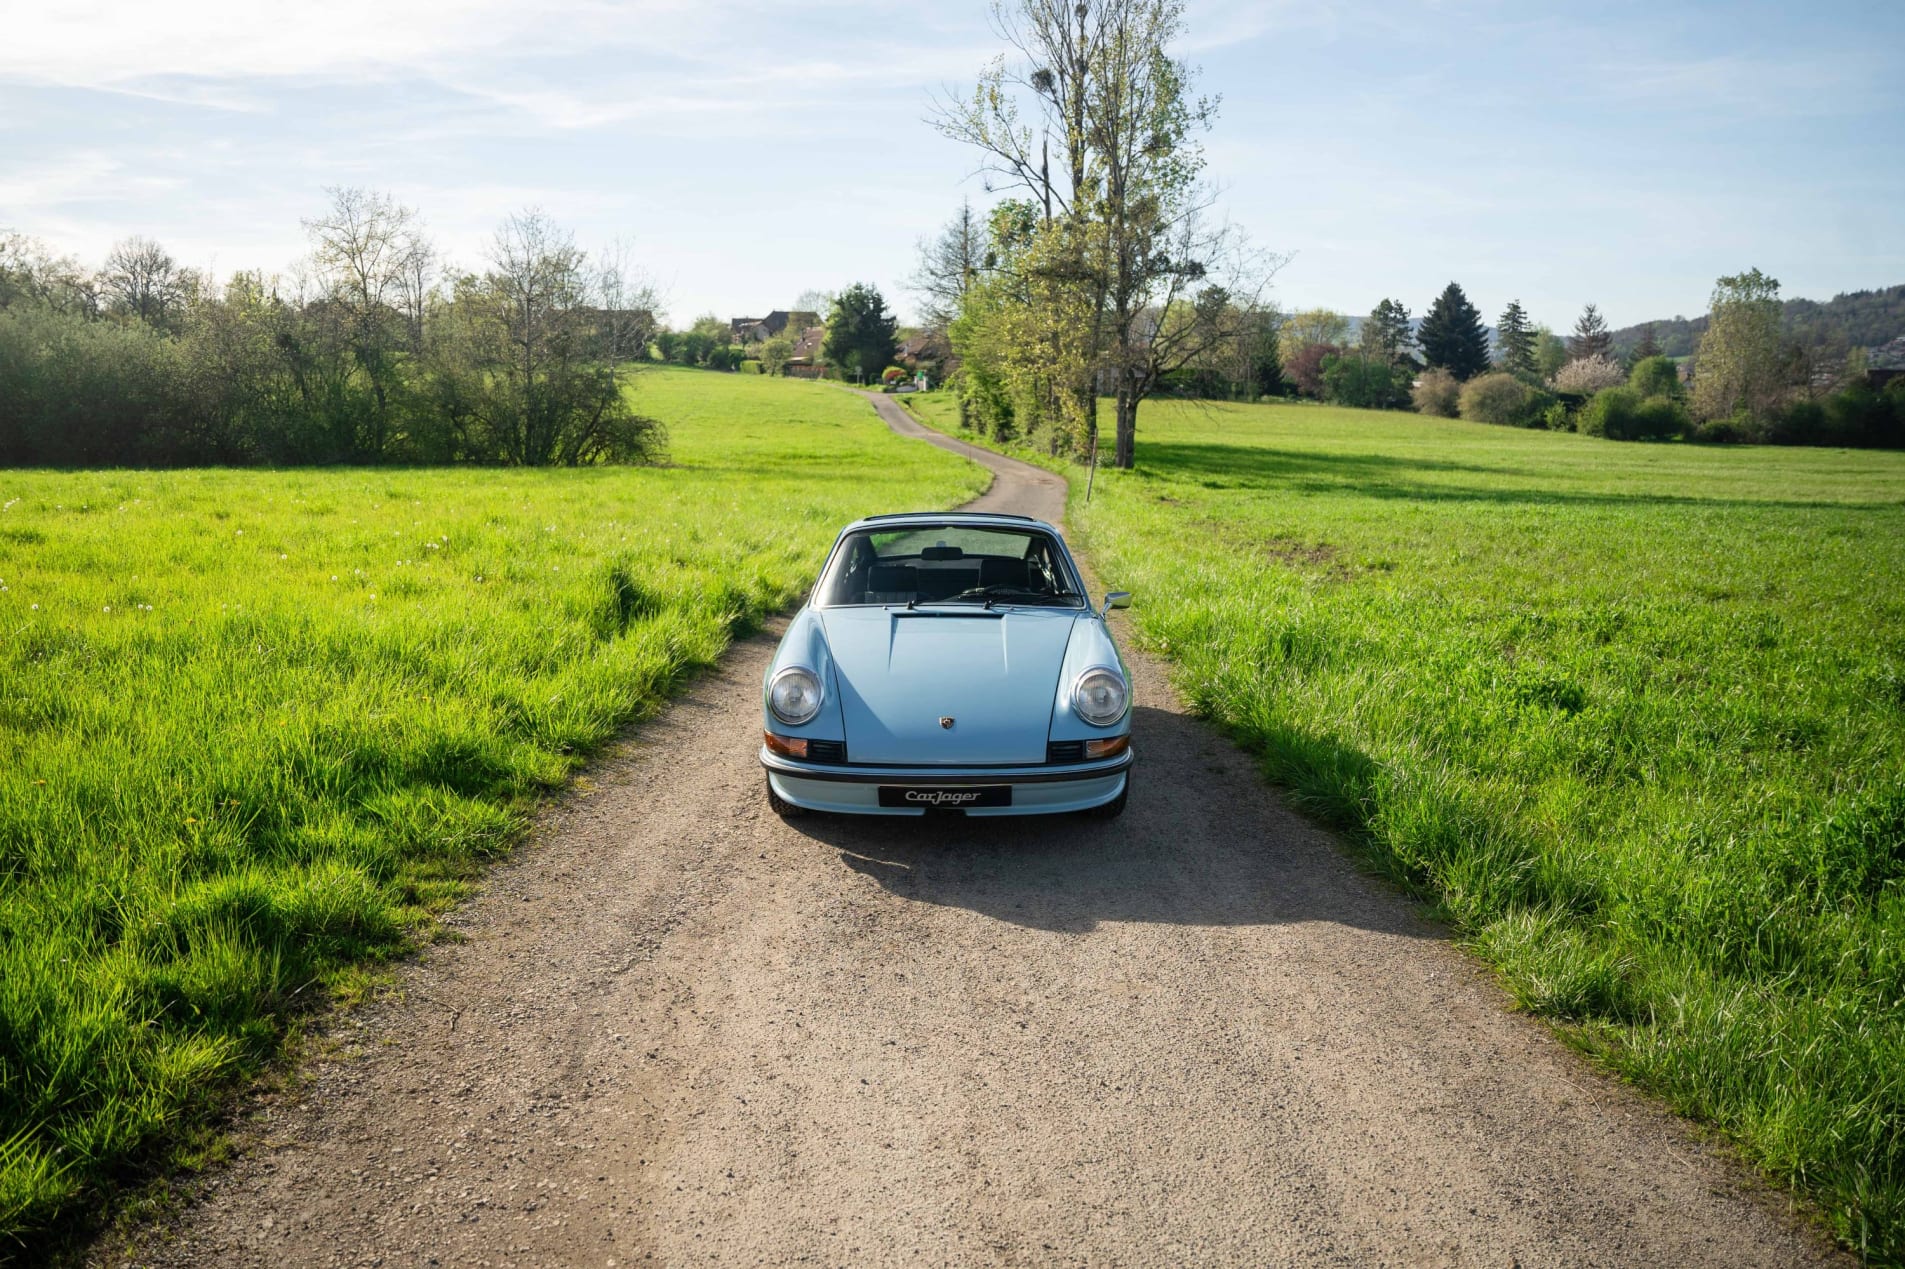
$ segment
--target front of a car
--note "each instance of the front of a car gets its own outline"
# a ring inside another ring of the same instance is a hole
[[[1105,623],[1105,611],[1125,599],[1114,594],[1100,611],[1087,600],[1077,568],[1055,527],[1018,516],[944,513],[873,517],[843,530],[809,602],[790,623],[764,682],[764,735],[761,756],[775,810],[907,815],[950,810],[981,816],[1123,810],[1131,764],[1129,678]]]

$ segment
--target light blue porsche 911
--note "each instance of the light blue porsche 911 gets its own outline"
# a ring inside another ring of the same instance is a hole
[[[1083,812],[1115,817],[1126,806],[1131,764],[1128,673],[1105,625],[1108,610],[1128,606],[1129,594],[1113,591],[1099,611],[1088,602],[1077,567],[1055,527],[1026,517],[978,513],[918,513],[869,517],[841,531],[811,597],[784,634],[765,680],[763,762],[772,809],[785,817],[808,811],[895,815],[958,812],[973,816]]]

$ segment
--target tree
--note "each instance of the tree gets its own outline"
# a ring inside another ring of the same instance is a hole
[[[1285,318],[1280,329],[1280,336],[1286,347],[1294,350],[1309,345],[1322,345],[1339,349],[1347,344],[1351,324],[1347,317],[1323,307],[1293,313]]]
[[[1384,355],[1370,352],[1326,356],[1322,369],[1324,399],[1336,404],[1364,409],[1393,409],[1409,403],[1411,374]]]
[[[910,286],[921,297],[923,322],[927,327],[943,329],[959,312],[966,294],[985,269],[986,229],[981,217],[976,216],[969,200],[963,200],[958,211],[936,238],[919,242],[919,261]]]
[[[460,279],[455,289],[453,327],[440,353],[440,371],[433,385],[443,425],[473,457],[515,465],[574,465],[604,461],[649,461],[659,455],[666,436],[660,424],[633,413],[623,383],[611,369],[589,355],[599,296],[596,274],[571,237],[536,210],[509,217],[493,238],[489,268],[482,276]]]
[[[1628,385],[1645,398],[1663,396],[1679,399],[1683,394],[1678,368],[1671,360],[1663,356],[1656,355],[1636,361],[1629,374]]]
[[[1538,377],[1545,381],[1550,380],[1569,362],[1566,343],[1545,326],[1537,326],[1534,330],[1536,371]]]
[[[759,358],[763,372],[771,376],[782,375],[792,356],[793,343],[785,337],[779,336],[770,338],[763,342],[760,349]]]
[[[1488,337],[1479,314],[1457,283],[1451,282],[1434,302],[1422,322],[1417,337],[1427,365],[1445,369],[1458,380],[1465,380],[1485,371],[1489,368]]]
[[[1496,365],[1506,372],[1524,377],[1533,377],[1537,371],[1537,335],[1517,299],[1510,301],[1498,320],[1496,336],[1497,350]]]
[[[414,211],[395,202],[389,195],[351,187],[330,188],[331,205],[323,215],[303,223],[312,244],[312,262],[324,301],[337,310],[338,335],[354,363],[356,374],[342,384],[332,422],[340,443],[358,457],[381,456],[390,440],[395,408],[393,396],[403,389],[396,357],[403,335],[399,306],[406,294],[406,281],[420,255],[429,253]]]
[[[114,244],[97,278],[102,298],[110,308],[162,329],[184,305],[191,280],[187,271],[180,269],[170,254],[158,243],[149,239],[135,236]]]
[[[1701,337],[1695,359],[1691,402],[1694,416],[1702,420],[1721,419],[1744,413],[1755,424],[1765,424],[1778,408],[1784,385],[1780,362],[1780,318],[1779,283],[1756,268],[1746,273],[1718,278],[1712,297],[1707,328]]]
[[[988,173],[1033,195],[1047,225],[1063,231],[1042,252],[1047,278],[1083,295],[1055,294],[1062,307],[1082,313],[1083,339],[1060,337],[1055,323],[1043,323],[1056,339],[1084,350],[1084,366],[1060,365],[1052,405],[1084,420],[1088,439],[1095,443],[1094,371],[1109,377],[1116,401],[1115,466],[1134,463],[1137,411],[1162,378],[1221,344],[1260,298],[1265,275],[1237,233],[1204,217],[1211,197],[1199,180],[1205,158],[1195,136],[1211,126],[1217,103],[1192,95],[1193,71],[1167,51],[1182,34],[1183,0],[1003,0],[994,7],[995,28],[1018,57],[994,61],[967,100],[943,102],[936,123],[943,134],[980,149]],[[1058,169],[1053,171],[1049,140],[1059,144]]]
[[[1339,355],[1341,350],[1329,344],[1308,343],[1282,352],[1282,374],[1301,395],[1321,400],[1325,390],[1324,363]]]
[[[1413,345],[1415,341],[1408,309],[1398,301],[1384,297],[1365,320],[1360,335],[1360,345],[1364,353],[1394,366],[1414,365]]]
[[[864,380],[879,375],[892,360],[897,350],[897,319],[887,311],[881,293],[870,284],[857,283],[838,294],[828,319],[822,354],[832,363],[855,372]]]
[[[1612,336],[1594,304],[1586,305],[1575,326],[1574,333],[1569,342],[1569,353],[1572,361],[1607,356],[1612,350]]]
[[[1627,375],[1617,361],[1606,354],[1574,359],[1559,370],[1551,380],[1556,389],[1565,392],[1587,394],[1627,383]]]

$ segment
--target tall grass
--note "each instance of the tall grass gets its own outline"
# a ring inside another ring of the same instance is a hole
[[[1092,503],[1070,512],[1106,583],[1133,589],[1142,641],[1171,656],[1187,699],[1257,750],[1268,774],[1313,813],[1356,834],[1384,868],[1435,899],[1521,1000],[1617,1069],[1733,1136],[1755,1162],[1818,1198],[1848,1243],[1879,1261],[1905,1260],[1905,454],[1634,445],[1399,415],[1313,407],[1147,405],[1134,472],[1099,471]],[[930,400],[923,408],[944,425],[951,411]]]
[[[977,491],[983,474],[940,451],[892,437],[861,401],[819,384],[664,370],[640,378],[638,408],[669,423],[673,465],[664,469],[0,473],[0,1247],[89,1207],[130,1165],[164,1159],[233,1085],[271,1055],[297,1008],[352,985],[358,967],[409,946],[512,839],[536,797],[560,787],[581,757],[721,653],[733,633],[794,599],[841,521],[878,510],[953,505]]]

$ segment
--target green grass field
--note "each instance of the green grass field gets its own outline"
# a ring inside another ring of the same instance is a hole
[[[1143,408],[1136,471],[1099,474],[1089,508],[1075,479],[1072,522],[1106,584],[1134,589],[1141,640],[1173,658],[1187,699],[1261,754],[1266,773],[1308,810],[1356,835],[1385,870],[1430,894],[1521,1000],[1626,1075],[1732,1135],[1756,1163],[1819,1198],[1845,1239],[1882,1261],[1905,1259],[1905,454],[1628,444],[1393,414],[1298,406],[1200,406],[1159,401]],[[940,396],[917,403],[926,419],[951,429],[952,403]]]
[[[841,522],[873,510],[955,505],[983,487],[983,472],[930,447],[892,437],[865,404],[832,386],[660,369],[639,377],[636,405],[670,425],[670,467],[656,469],[87,472],[0,472],[0,1247],[81,1212],[142,1165],[179,1160],[204,1147],[208,1111],[277,1050],[300,1008],[361,986],[364,966],[414,945],[490,859],[509,846],[536,797],[561,786],[583,756],[724,650],[732,634],[796,598]]]

